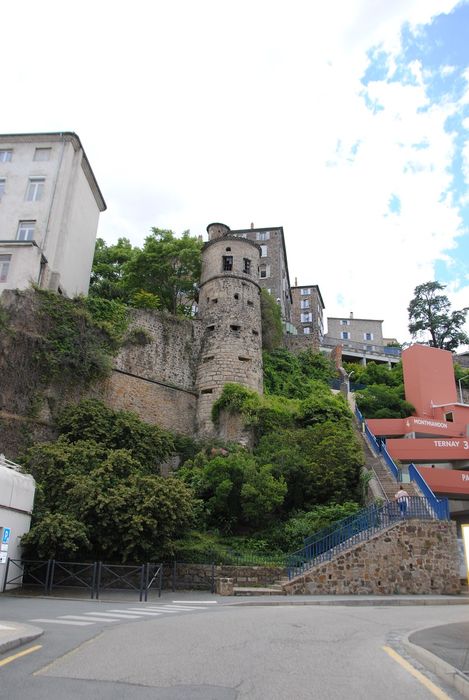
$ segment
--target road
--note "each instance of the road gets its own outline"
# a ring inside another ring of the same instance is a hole
[[[164,601],[160,603],[137,604],[12,598],[0,598],[0,618],[28,622],[42,627],[46,633],[32,645],[41,647],[0,668],[0,697],[10,700],[73,700],[86,697],[92,700],[278,700],[296,699],[341,700],[393,700],[397,698],[419,700],[434,698],[459,700],[460,696],[412,660],[412,666],[422,672],[421,678],[415,678],[400,661],[409,658],[401,643],[403,636],[416,629],[469,620],[469,606],[343,607],[297,605],[249,606]]]

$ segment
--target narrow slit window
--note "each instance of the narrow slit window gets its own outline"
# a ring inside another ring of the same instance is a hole
[[[247,305],[253,307],[254,305],[254,303],[252,301],[248,300],[247,303]]]
[[[207,356],[203,358],[203,362],[206,363],[213,360],[214,358],[213,354],[212,356]]]
[[[239,295],[240,294],[236,293],[235,292],[234,297],[235,300],[239,300]]]
[[[238,356],[239,361],[244,362],[250,362],[251,360],[251,358],[243,356]]]
[[[251,273],[251,260],[247,258],[243,258],[243,272],[250,275]]]
[[[211,388],[207,388],[209,389],[202,389],[201,392],[202,395],[208,394],[212,394],[213,393],[213,389]]]
[[[210,332],[214,331],[215,327],[215,325],[211,325],[207,326],[207,331],[211,331]]]
[[[235,331],[240,331],[242,326],[233,324],[231,325],[230,326],[230,330]]]
[[[259,335],[258,331],[253,329],[252,332],[252,333],[254,336],[258,336]]]

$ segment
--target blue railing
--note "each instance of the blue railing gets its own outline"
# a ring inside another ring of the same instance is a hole
[[[409,474],[410,478],[418,487],[423,495],[428,501],[431,507],[434,511],[437,518],[443,520],[450,520],[449,503],[447,498],[438,499],[416,468],[414,464],[409,464]]]
[[[390,455],[383,441],[378,441],[375,436],[369,428],[365,420],[357,406],[355,409],[355,415],[361,426],[364,426],[364,433],[374,453],[378,456],[382,456],[394,477],[397,481],[401,481],[401,472]]]
[[[310,538],[311,542],[287,558],[287,566],[289,579],[304,573],[316,565],[331,560],[333,556],[349,549],[358,543],[369,540],[374,534],[385,529],[404,518],[415,518],[429,520],[439,519],[444,520],[449,519],[448,507],[443,504],[437,509],[426,497],[410,497],[401,502],[390,502],[380,506],[373,504],[351,517],[338,522],[335,529],[327,528]]]

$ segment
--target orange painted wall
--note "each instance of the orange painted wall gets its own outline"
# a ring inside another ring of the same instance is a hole
[[[402,358],[406,400],[415,406],[417,416],[439,419],[444,417],[449,408],[432,409],[432,404],[454,403],[458,401],[454,377],[454,370],[452,358],[452,354],[448,351],[421,345],[414,345],[403,351]]]
[[[417,467],[418,471],[435,494],[457,494],[469,497],[469,471],[459,470],[450,470],[427,467]]]
[[[405,435],[411,433],[457,437],[467,437],[466,423],[461,423],[438,421],[427,418],[422,418],[415,416],[407,418],[391,419],[367,419],[367,424],[374,435],[378,436]]]
[[[437,438],[397,439],[387,439],[386,444],[387,450],[392,457],[406,462],[413,461],[424,461],[429,462],[440,461],[469,460],[469,439],[460,438],[456,437],[452,438],[446,438],[442,436]]]

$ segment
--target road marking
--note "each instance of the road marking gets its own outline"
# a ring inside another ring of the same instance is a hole
[[[160,612],[141,611],[137,610],[134,610],[131,612],[138,613],[138,615],[157,616],[161,614]]]
[[[172,609],[168,606],[163,606],[159,607],[153,606],[145,609],[152,611],[157,611],[167,613],[177,614],[185,611],[177,609]]]
[[[178,603],[190,605],[196,605],[200,604],[207,605],[217,605],[217,601],[188,601],[178,600],[174,600],[171,602],[176,604]]]
[[[42,645],[36,645],[4,659],[0,661],[0,667],[4,666],[19,658],[27,655],[42,648]]]
[[[87,617],[75,615],[64,615],[59,617],[60,619],[79,620],[85,620],[96,622],[104,622],[111,623],[121,621],[115,618],[102,617],[98,617],[94,616]]]
[[[115,611],[113,612],[99,612],[99,616],[103,617],[112,618],[120,618],[129,620],[133,620],[138,619],[138,615],[127,613],[123,613],[120,611]],[[96,615],[96,613],[83,613],[87,616],[92,616]]]
[[[55,624],[66,624],[78,626],[85,626],[94,624],[93,622],[89,622],[81,621],[83,622],[75,621],[71,621],[55,619],[32,619],[31,622],[35,622]]]
[[[407,661],[391,648],[387,646],[382,646],[383,650],[393,659],[424,685],[438,700],[450,700],[449,696],[419,671],[416,669]]]
[[[186,607],[170,605],[165,605],[159,606],[154,605],[144,608],[149,610],[158,609],[163,609],[172,612],[180,612],[191,611],[200,609],[204,609],[199,606],[195,607]]]

